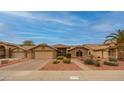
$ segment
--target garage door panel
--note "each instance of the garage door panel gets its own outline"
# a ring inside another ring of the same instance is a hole
[[[13,55],[13,58],[25,58],[24,55],[26,54],[22,53],[13,53],[12,57]]]
[[[35,58],[38,59],[46,59],[53,58],[53,52],[35,52]]]

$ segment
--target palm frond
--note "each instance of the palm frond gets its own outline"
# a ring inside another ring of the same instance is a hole
[[[109,41],[112,42],[112,39],[108,39],[104,41],[104,44]]]

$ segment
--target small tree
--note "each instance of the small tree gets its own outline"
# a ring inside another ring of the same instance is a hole
[[[25,40],[27,41],[23,41],[23,45],[30,45],[28,46],[33,45],[34,45],[33,41],[29,40]]]

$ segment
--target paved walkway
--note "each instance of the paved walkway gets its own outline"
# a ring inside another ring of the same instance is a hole
[[[104,71],[98,71],[94,70],[96,71],[0,71],[0,80],[9,81],[17,81],[15,80],[24,81],[47,81],[45,80],[50,81],[52,80],[56,81],[60,80],[60,81],[64,80],[71,81],[102,81],[100,80],[105,81],[123,81],[124,79],[124,72],[123,70],[109,71],[111,70],[107,71],[106,70]]]
[[[2,70],[8,70],[6,71],[15,70],[15,71],[22,70],[37,70],[41,68],[45,65],[50,61],[53,59],[40,60],[36,59],[38,60],[34,59],[35,60],[31,59],[33,60],[27,60],[23,62],[10,65],[3,67],[0,68],[0,72]]]
[[[80,60],[76,59],[72,59],[73,64],[74,63],[82,69],[85,70],[92,70],[92,69],[85,65],[80,62]]]

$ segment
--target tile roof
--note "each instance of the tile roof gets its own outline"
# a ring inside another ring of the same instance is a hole
[[[65,47],[71,47],[63,44],[57,44],[52,46],[58,48]]]
[[[26,46],[28,45],[20,45],[19,48],[21,48],[25,50],[28,50],[36,46],[37,45]]]
[[[54,47],[50,46],[47,44],[40,44],[38,45],[33,47],[27,50],[30,50],[40,46],[46,46],[51,48],[55,50],[58,50]]]
[[[7,45],[18,46],[15,44],[3,41],[0,41],[0,43],[2,43]]]
[[[108,45],[98,44],[86,44],[82,46],[88,49],[97,50],[101,50],[109,48],[109,46]]]

